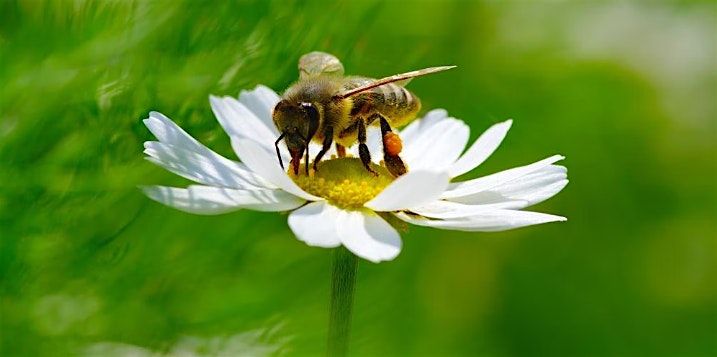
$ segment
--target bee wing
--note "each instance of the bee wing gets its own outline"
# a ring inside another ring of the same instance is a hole
[[[298,66],[301,79],[307,78],[323,74],[327,74],[341,76],[344,74],[344,68],[340,61],[334,56],[327,53],[315,51],[303,55],[299,60]]]
[[[345,91],[336,96],[340,98],[346,98],[360,93],[386,84],[397,82],[403,82],[402,85],[406,84],[413,78],[439,72],[454,68],[457,66],[442,66],[438,67],[432,67],[414,71],[404,73],[391,76],[376,80],[372,82],[356,88]]]
[[[395,84],[400,85],[398,86],[404,87],[408,85],[411,82],[412,78],[408,78],[408,79],[396,81]]]

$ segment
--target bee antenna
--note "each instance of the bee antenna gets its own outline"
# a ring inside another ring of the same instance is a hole
[[[284,169],[284,167],[282,159],[280,152],[280,150],[278,146],[279,142],[283,139],[286,134],[286,132],[282,132],[281,134],[275,142],[276,153],[279,160],[280,165],[283,171]]]

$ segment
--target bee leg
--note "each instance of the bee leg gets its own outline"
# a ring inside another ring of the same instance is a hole
[[[305,172],[308,177],[309,175],[310,154],[309,151],[309,141],[306,142],[305,153]]]
[[[327,151],[331,148],[331,145],[333,141],[333,127],[327,125],[323,132],[324,138],[322,144],[322,148],[315,158],[313,164],[314,171],[317,171],[318,164]],[[308,161],[307,164],[308,166]]]
[[[393,132],[387,120],[381,114],[375,114],[380,119],[384,156],[384,162],[389,172],[396,177],[403,175],[407,172],[406,166],[400,157],[399,154],[402,148],[401,138]]]
[[[370,167],[371,161],[370,153],[366,144],[366,140],[367,140],[365,123],[363,119],[360,119],[357,121],[358,127],[359,155],[362,163],[365,168],[375,176],[379,174]]]
[[[335,146],[336,146],[337,156],[340,158],[342,158],[346,156],[346,148],[342,145],[338,143],[336,143]]]

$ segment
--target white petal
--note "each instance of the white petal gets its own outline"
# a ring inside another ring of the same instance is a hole
[[[149,118],[142,120],[146,126],[160,142],[198,153],[207,156],[211,156],[218,155],[192,137],[163,114],[154,111],[149,113]]]
[[[517,205],[523,204],[523,201],[506,201],[484,204],[475,204],[473,205],[441,200],[439,200],[411,209],[412,212],[425,217],[445,219],[469,217],[488,211],[499,209],[503,209],[512,208]]]
[[[414,139],[407,140],[406,144],[401,156],[411,170],[415,170],[424,168],[435,169],[442,169],[452,165],[464,150],[469,138],[469,128],[464,122],[453,118],[443,118],[428,129],[417,134]]]
[[[215,187],[194,185],[185,189],[179,188],[160,186],[143,187],[144,193],[152,199],[168,206],[190,213],[211,215],[225,213],[244,208],[260,211],[283,211],[293,209],[302,205],[305,201],[281,190],[260,189],[250,190],[239,190]]]
[[[444,191],[448,187],[449,179],[448,174],[443,172],[421,171],[410,171],[404,175],[399,177],[374,198],[364,206],[375,211],[391,211],[407,209],[425,204],[436,200]]]
[[[565,167],[556,165],[549,165],[538,170],[504,183],[487,190],[463,196],[451,198],[452,201],[468,204],[488,204],[501,202],[505,203],[512,202],[516,204],[510,205],[504,208],[519,209],[539,203],[553,196],[562,190],[568,184],[567,175],[567,170]]]
[[[440,198],[447,199],[451,199],[474,194],[494,188],[534,172],[565,158],[560,155],[555,155],[532,164],[503,171],[490,175],[462,182],[454,183],[450,185],[448,190]]]
[[[338,228],[337,230],[342,243],[345,247],[356,255],[375,263],[393,259],[399,254],[402,244],[399,234],[392,226],[376,214],[367,210],[355,211],[345,211],[341,210],[336,223]]]
[[[250,138],[258,143],[268,151],[275,152],[274,144],[279,135],[268,127],[251,111],[243,104],[231,97],[225,97],[221,98],[210,95],[210,101],[213,112],[222,126],[232,140],[233,139],[240,137]],[[284,149],[282,152],[287,154],[283,159],[288,160],[288,154]],[[233,146],[236,152],[237,148]]]
[[[378,163],[383,160],[383,147],[381,131],[379,127],[372,126],[367,128],[367,139],[366,143],[370,153],[373,162]],[[356,148],[356,157],[359,157],[358,152],[358,145],[354,145],[353,147]]]
[[[470,217],[452,219],[436,220],[429,219],[418,216],[412,216],[405,213],[396,213],[395,215],[400,219],[406,222],[417,225],[449,230],[487,232],[502,231],[532,225],[558,221],[567,221],[565,217],[535,212],[512,210],[490,210]]]
[[[259,85],[250,91],[242,90],[239,95],[238,101],[243,104],[259,118],[264,124],[266,126],[278,136],[278,132],[273,124],[272,115],[273,109],[279,101],[280,99],[279,95],[271,89],[263,85]]]
[[[512,124],[512,120],[508,120],[494,125],[484,132],[466,152],[464,155],[453,164],[450,170],[451,177],[456,177],[470,171],[485,161],[498,147],[506,135]]]
[[[251,139],[242,137],[232,138],[232,143],[243,162],[253,171],[260,175],[264,179],[284,190],[295,195],[311,201],[318,201],[323,199],[310,194],[303,190],[293,182],[286,172],[282,170],[276,157],[269,152],[262,145]]]
[[[144,142],[145,153],[149,156],[148,160],[176,174],[199,183],[216,186],[241,189],[260,188],[274,188],[276,187],[251,171],[243,164],[229,160],[209,150],[206,155],[202,154],[202,150],[196,152],[168,144],[152,141]]]
[[[311,246],[315,246],[329,248],[338,246],[341,244],[336,225],[340,210],[324,201],[313,202],[292,212],[289,216],[288,223],[297,238]]]
[[[417,140],[420,135],[430,130],[431,127],[446,118],[448,115],[446,109],[435,109],[430,111],[422,118],[415,120],[400,132],[400,136],[405,146],[406,145],[410,145]]]
[[[181,176],[203,183],[220,186],[236,188],[246,188],[247,184],[251,186],[273,188],[270,184],[253,174],[242,164],[228,159],[218,154],[197,141],[167,117],[158,112],[151,112],[148,118],[143,121],[147,127],[163,144],[167,144],[167,148],[158,151],[175,151],[168,148],[176,148],[185,150],[166,154],[156,153],[151,161],[156,163]],[[187,164],[185,160],[202,162],[198,166],[213,167],[214,175],[210,175],[200,172],[186,172]],[[149,146],[145,142],[145,147]]]

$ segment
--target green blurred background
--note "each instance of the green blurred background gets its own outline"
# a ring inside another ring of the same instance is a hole
[[[414,81],[410,86],[422,99],[426,109],[441,107],[470,123],[472,139],[491,124],[514,117],[513,128],[497,153],[468,177],[526,164],[556,153],[565,154],[571,182],[561,194],[534,209],[567,216],[570,221],[493,234],[451,232],[412,227],[404,237],[404,250],[395,261],[379,264],[360,262],[351,350],[352,355],[457,355],[520,356],[647,355],[699,356],[717,354],[717,5],[711,1],[452,2],[160,1],[0,1],[0,356],[197,354],[202,355],[322,355],[325,346],[331,251],[307,246],[292,237],[284,215],[245,211],[210,217],[189,215],[149,201],[136,187],[142,184],[189,184],[142,159],[142,142],[153,138],[141,122],[150,110],[160,110],[210,147],[232,158],[229,141],[210,112],[208,94],[232,95],[261,83],[280,91],[297,78],[296,61],[301,54],[313,50],[330,51],[342,59],[349,73],[380,76],[433,65],[456,64],[460,69]]]

